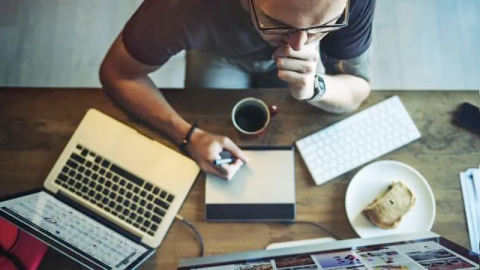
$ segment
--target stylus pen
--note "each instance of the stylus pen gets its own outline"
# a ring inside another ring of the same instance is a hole
[[[224,159],[218,159],[214,160],[214,165],[218,165],[227,164],[234,162],[234,159],[230,158],[226,158]]]

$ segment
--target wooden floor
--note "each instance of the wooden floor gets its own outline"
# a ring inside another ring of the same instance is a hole
[[[0,86],[90,87],[98,87],[98,67],[112,41],[142,0],[0,0]],[[374,89],[441,90],[480,90],[480,0],[378,0],[374,27],[373,68],[374,75],[373,84]],[[183,87],[185,62],[183,53],[175,57],[159,71],[152,76],[160,87]]]

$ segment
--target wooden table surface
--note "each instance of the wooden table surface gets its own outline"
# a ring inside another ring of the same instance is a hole
[[[136,128],[142,133],[172,147],[176,147],[163,136],[129,117],[106,98],[100,89],[16,89],[0,88],[0,196],[10,195],[19,192],[41,187],[46,176],[88,108],[96,108]],[[361,107],[365,108],[393,95],[399,95],[422,134],[421,139],[380,158],[396,160],[412,165],[429,181],[435,195],[437,210],[435,222],[432,230],[465,247],[469,246],[468,235],[458,173],[468,168],[477,167],[480,161],[480,137],[456,126],[452,123],[458,104],[467,101],[479,106],[478,92],[437,92],[379,91],[373,93]],[[200,127],[208,131],[228,136],[239,145],[290,145],[300,138],[339,120],[347,116],[329,114],[292,98],[283,90],[256,90],[234,91],[206,90],[164,90],[165,96],[177,111],[189,121],[197,121]],[[263,248],[273,242],[325,237],[317,228],[306,225],[290,225],[259,223],[208,223],[204,221],[204,175],[200,175],[179,213],[196,225],[206,241],[206,255],[236,252]],[[298,152],[296,152],[296,174],[297,220],[319,222],[342,238],[353,238],[357,236],[349,224],[345,211],[344,198],[349,181],[359,169],[352,171],[321,186],[315,186]],[[248,96],[260,97],[269,104],[278,106],[279,110],[266,136],[253,141],[241,141],[230,122],[231,107],[239,100]],[[182,224],[175,221],[163,243],[154,256],[143,265],[140,269],[175,269],[181,258],[194,257],[199,254],[199,246],[192,232]],[[83,268],[55,251],[49,250],[39,269],[81,269]]]

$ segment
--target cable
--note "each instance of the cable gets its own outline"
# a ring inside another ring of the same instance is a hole
[[[291,222],[284,222],[284,224],[290,224],[288,225],[295,224],[305,224],[314,226],[318,228],[324,232],[337,240],[342,240],[342,238],[335,234],[331,232],[327,229],[321,225],[317,223],[308,221],[293,221]]]
[[[199,241],[201,246],[201,253],[200,251],[201,257],[204,257],[204,242],[202,237],[198,230],[194,227],[194,225],[187,221],[183,216],[177,215],[176,214],[176,219],[180,221],[192,229],[194,233]]]

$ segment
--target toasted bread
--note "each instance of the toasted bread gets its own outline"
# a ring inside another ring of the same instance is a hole
[[[416,198],[412,191],[402,182],[396,182],[391,185],[387,193],[380,198],[376,199],[363,210],[363,212],[373,224],[383,229],[392,229],[397,227],[406,213],[415,205]]]

